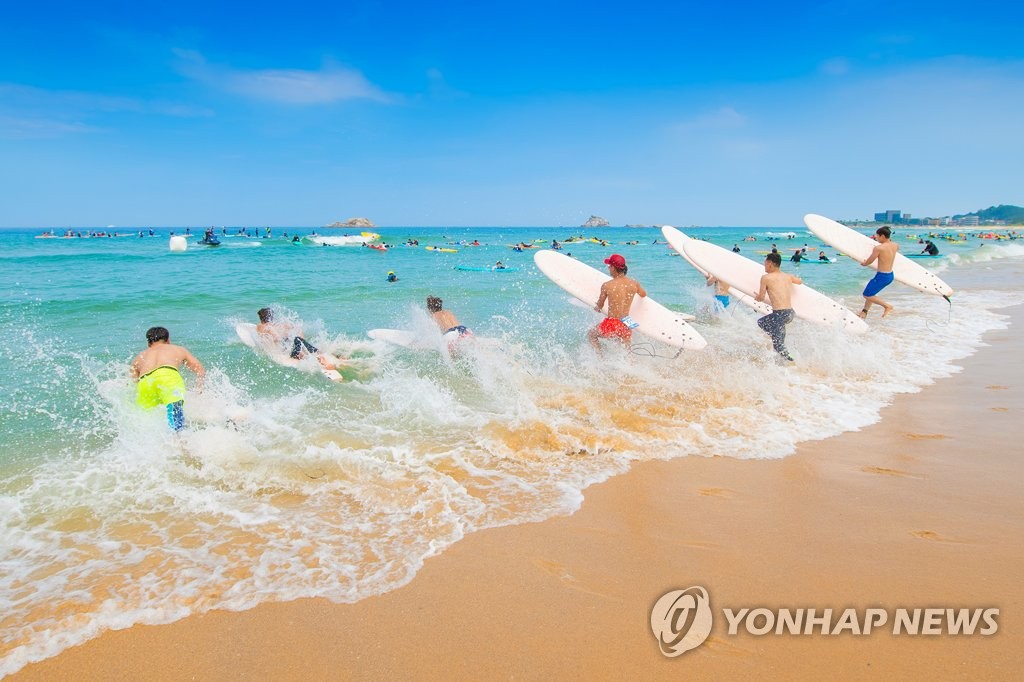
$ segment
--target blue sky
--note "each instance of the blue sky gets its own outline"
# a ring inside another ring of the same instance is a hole
[[[818,3],[633,3],[604,6],[595,2],[308,3],[253,2],[231,6],[192,2],[5,3],[0,18],[0,226],[316,225],[366,215],[379,225],[578,225],[593,212],[616,224],[797,225],[807,211],[848,219],[891,208],[936,217],[1004,203],[1024,204],[1024,41],[1019,40],[1024,14],[1018,3],[841,1]]]

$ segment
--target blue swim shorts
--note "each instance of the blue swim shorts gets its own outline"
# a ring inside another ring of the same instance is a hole
[[[865,297],[871,297],[877,295],[883,289],[894,281],[894,276],[892,272],[878,272],[867,284],[862,295]]]

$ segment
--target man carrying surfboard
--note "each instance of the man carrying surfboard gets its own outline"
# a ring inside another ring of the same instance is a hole
[[[130,375],[137,383],[137,404],[147,409],[163,405],[166,409],[169,426],[177,432],[184,428],[183,404],[185,396],[185,383],[178,369],[184,364],[197,375],[197,388],[201,391],[205,374],[205,368],[187,349],[169,342],[169,331],[163,327],[154,327],[147,330],[146,337],[148,345],[147,349],[138,354],[130,365]]]
[[[887,225],[877,229],[875,234],[878,245],[874,247],[870,255],[860,265],[869,266],[877,260],[877,273],[867,284],[862,294],[865,299],[864,307],[859,315],[863,318],[867,317],[870,307],[876,303],[884,307],[883,318],[892,312],[894,307],[877,296],[879,292],[894,281],[893,265],[898,251],[898,245],[890,239],[891,231]]]
[[[633,328],[639,326],[629,315],[634,296],[646,297],[647,293],[639,283],[626,276],[628,269],[624,257],[618,254],[614,254],[604,260],[612,279],[601,284],[599,297],[594,309],[601,313],[606,302],[608,306],[607,316],[599,325],[588,332],[588,338],[596,350],[600,351],[600,338],[611,338],[619,340],[626,348],[630,347]]]
[[[784,359],[791,362],[795,360],[785,347],[785,326],[793,320],[795,314],[791,302],[792,284],[802,284],[802,278],[781,271],[781,254],[774,252],[767,255],[764,266],[766,274],[761,277],[759,291],[754,300],[760,302],[764,301],[766,293],[774,312],[757,319],[757,325],[770,335],[774,350]]]

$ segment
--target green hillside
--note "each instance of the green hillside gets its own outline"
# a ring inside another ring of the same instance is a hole
[[[1001,205],[994,206],[968,214],[954,216],[955,219],[959,219],[969,216],[977,216],[980,221],[991,220],[1000,220],[1005,221],[1010,224],[1024,224],[1024,207],[1012,205]]]

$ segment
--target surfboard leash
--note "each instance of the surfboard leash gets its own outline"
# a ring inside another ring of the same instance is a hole
[[[950,297],[946,295],[940,294],[947,302],[949,305],[947,316],[947,321],[941,326],[950,326],[952,319],[952,301]],[[931,328],[931,324],[927,318],[925,320],[925,325],[928,330],[933,332],[937,331]]]
[[[662,355],[657,353],[653,344],[645,343],[630,345],[630,353],[644,357],[653,357],[671,360],[677,359],[682,353],[684,349],[680,348],[675,355]]]

